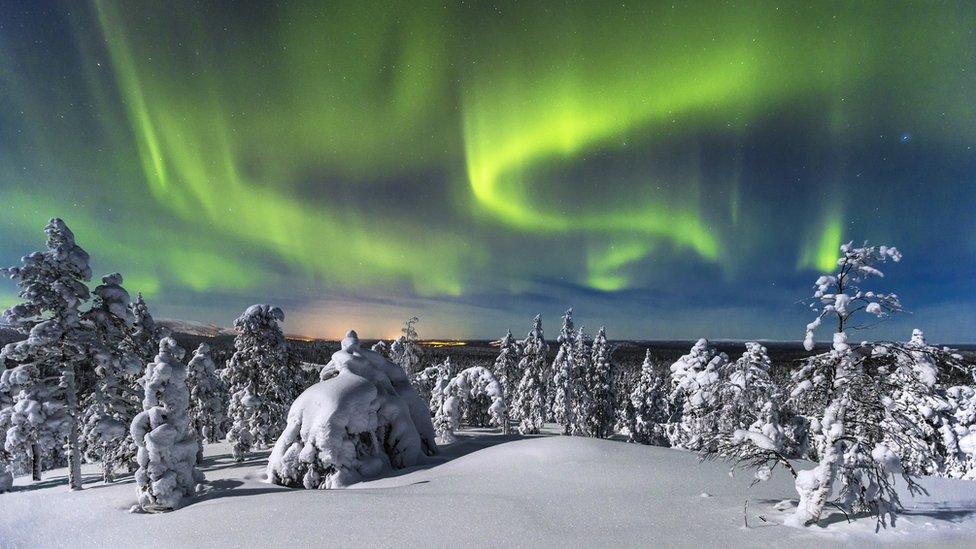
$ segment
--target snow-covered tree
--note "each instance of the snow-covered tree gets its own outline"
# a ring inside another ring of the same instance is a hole
[[[361,349],[356,332],[350,331],[342,341],[341,348],[321,371],[320,381],[304,391],[291,406],[286,427],[270,454],[267,470],[269,481],[276,484],[311,489],[341,488],[392,469],[399,469],[418,464],[423,458],[438,453],[434,432],[425,403],[419,398],[402,368],[369,350]]]
[[[122,276],[116,272],[102,278],[102,284],[95,288],[92,306],[82,317],[92,331],[93,338],[91,350],[96,367],[95,372],[94,390],[85,400],[86,406],[82,424],[82,441],[86,457],[101,464],[104,482],[113,482],[116,468],[130,466],[135,456],[135,446],[129,436],[129,426],[135,415],[141,411],[141,395],[138,389],[137,379],[144,366],[138,353],[134,352],[131,338],[135,319],[129,307],[129,294],[122,286]]]
[[[559,346],[552,368],[554,375],[553,383],[554,393],[552,416],[557,423],[563,426],[563,434],[572,435],[576,429],[576,423],[573,399],[575,365],[573,361],[574,355],[574,338],[575,334],[571,308],[563,316],[563,323],[556,341]]]
[[[892,342],[877,343],[872,349],[875,361],[881,363],[888,374],[893,391],[891,398],[904,413],[912,429],[907,435],[898,423],[891,422],[885,433],[885,443],[897,453],[903,467],[914,474],[925,475],[938,474],[951,477],[966,477],[969,458],[960,446],[960,435],[968,430],[969,424],[960,424],[958,401],[951,395],[947,385],[961,374],[967,378],[972,378],[972,369],[964,365],[962,356],[950,349],[927,345],[923,331],[915,329],[908,343]],[[904,444],[905,439],[912,440],[911,444]]]
[[[612,349],[606,338],[605,328],[601,327],[594,339],[592,345],[591,365],[586,381],[588,390],[592,403],[588,408],[585,416],[580,416],[578,420],[583,423],[589,436],[600,438],[607,438],[613,434],[613,428],[616,420],[614,411],[615,399],[613,380],[613,366],[611,360]]]
[[[495,360],[493,368],[495,376],[501,383],[505,391],[506,398],[510,400],[521,378],[521,373],[518,369],[520,360],[520,350],[517,342],[509,329],[499,343],[499,353]]]
[[[457,369],[453,364],[450,356],[447,356],[443,362],[435,366],[433,374],[434,381],[431,387],[430,398],[428,404],[431,415],[435,417],[435,422],[437,415],[441,409],[445,396],[444,391],[451,380],[457,373]]]
[[[188,373],[187,379],[190,393],[189,415],[191,423],[198,436],[199,445],[197,458],[198,462],[203,459],[203,442],[212,444],[218,441],[221,435],[220,425],[224,417],[224,406],[226,395],[222,380],[218,377],[209,345],[202,342],[197,348],[187,365]]]
[[[158,354],[153,362],[147,365],[142,382],[144,389],[143,410],[133,419],[130,429],[132,437],[138,447],[137,460],[139,467],[135,474],[138,498],[134,511],[157,512],[172,510],[179,507],[183,498],[193,493],[197,484],[203,481],[203,475],[197,469],[197,445],[196,434],[190,425],[188,413],[189,395],[186,380],[187,372],[182,360],[184,352],[171,337],[160,341]]]
[[[268,446],[275,435],[283,428],[288,406],[300,389],[301,374],[289,363],[286,343],[279,322],[284,321],[284,313],[280,308],[269,305],[257,304],[249,307],[235,322],[238,333],[234,340],[235,351],[222,374],[230,395],[228,414],[233,423],[227,439],[232,443],[235,460],[242,461],[253,445],[262,448]]]
[[[370,349],[380,355],[386,359],[389,359],[390,352],[389,345],[383,340],[378,340]]]
[[[647,348],[641,370],[640,377],[634,389],[630,395],[630,399],[633,411],[633,416],[629,426],[630,435],[629,440],[637,443],[664,446],[668,443],[665,426],[669,416],[668,405],[668,394],[663,380],[655,370],[651,351]]]
[[[5,384],[4,379],[7,370],[4,359],[0,358],[0,443],[5,442],[5,434],[10,427],[9,422],[12,411],[13,400],[10,390],[11,388]],[[10,453],[5,449],[3,444],[0,444],[0,494],[10,490],[12,486],[13,478],[12,472],[13,468],[12,457]]]
[[[499,353],[493,364],[493,373],[501,384],[506,404],[510,406],[521,375],[518,369],[520,360],[520,350],[516,341],[509,330],[499,343]],[[511,423],[507,420],[502,426],[503,434],[511,434]]]
[[[719,406],[718,429],[723,435],[731,433],[738,429],[746,429],[756,421],[766,405],[771,403],[777,388],[769,376],[771,364],[766,348],[761,344],[754,342],[745,342],[746,350],[739,359],[729,365],[726,372],[722,376],[719,392]]]
[[[573,359],[574,373],[572,379],[574,413],[575,417],[573,435],[580,436],[588,436],[587,423],[581,419],[593,415],[594,402],[589,383],[592,367],[592,355],[590,346],[588,345],[584,327],[580,326],[573,335]]]
[[[143,365],[153,361],[158,350],[159,342],[162,338],[169,335],[169,330],[156,324],[149,307],[140,292],[135,302],[128,305],[134,319],[130,336],[123,343],[123,348],[128,352],[137,354],[140,358],[139,363]]]
[[[976,481],[976,389],[972,386],[958,385],[947,388],[946,393],[952,415],[952,421],[945,424],[940,428],[947,454],[942,473],[951,478],[962,478]]]
[[[422,350],[419,344],[419,336],[415,326],[420,320],[416,317],[412,317],[406,321],[401,329],[401,335],[391,344],[389,353],[391,360],[395,363],[400,365],[408,375],[414,373],[423,360],[422,355]]]
[[[456,439],[454,432],[461,426],[461,420],[468,408],[485,405],[481,401],[486,400],[488,405],[485,411],[490,418],[491,424],[497,426],[506,425],[508,421],[506,405],[501,384],[489,370],[483,367],[477,366],[460,372],[443,387],[441,405],[435,416],[434,424],[438,444],[452,444]]]
[[[533,326],[521,344],[522,354],[518,367],[519,371],[523,372],[513,400],[512,411],[519,423],[518,429],[521,434],[530,434],[539,433],[543,424],[545,408],[545,381],[544,377],[548,369],[546,364],[547,360],[548,346],[545,340],[542,326],[541,315],[537,315],[533,321]]]
[[[848,343],[847,330],[856,327],[854,315],[861,310],[880,319],[902,309],[896,294],[882,294],[860,288],[868,277],[884,276],[876,266],[887,261],[900,261],[901,255],[897,249],[885,246],[855,247],[849,243],[842,246],[835,274],[822,276],[816,281],[811,307],[819,314],[807,327],[804,345],[809,350],[813,348],[813,333],[826,319],[837,321],[831,350],[813,357],[793,375],[794,387],[791,396],[799,410],[821,415],[811,424],[817,439],[818,465],[813,469],[798,472],[795,483],[801,500],[790,522],[799,525],[817,523],[834,488],[835,481],[841,480],[842,504],[849,508],[871,510],[882,524],[901,507],[892,482],[894,475],[901,473],[911,491],[917,487],[910,473],[906,472],[894,451],[885,441],[885,434],[893,422],[907,428],[905,411],[894,401],[887,353],[877,351],[868,343],[855,350]]]
[[[726,354],[715,351],[705,339],[699,339],[687,355],[682,356],[670,367],[671,375],[671,391],[670,400],[673,424],[669,433],[669,438],[672,446],[693,450],[702,450],[708,441],[713,440],[718,431],[718,393],[721,386],[721,375],[729,362]]]
[[[14,406],[20,410],[17,417],[26,419],[6,432],[6,445],[19,453],[28,449],[43,451],[49,450],[53,440],[64,440],[69,466],[69,489],[81,489],[81,450],[79,436],[79,407],[78,378],[92,373],[78,369],[87,367],[91,338],[90,331],[82,325],[80,310],[90,295],[86,282],[91,278],[88,254],[76,244],[74,234],[61,219],[54,218],[44,227],[48,237],[46,250],[31,253],[21,259],[21,265],[2,270],[20,287],[19,296],[25,301],[8,309],[3,316],[4,321],[28,335],[26,340],[9,344],[0,353],[0,357],[20,364],[14,371],[17,385],[29,388]],[[35,462],[41,458],[34,454]]]

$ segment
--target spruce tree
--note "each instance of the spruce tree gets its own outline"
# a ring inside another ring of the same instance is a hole
[[[584,329],[581,325],[575,332],[573,340],[573,360],[574,372],[572,378],[572,388],[575,417],[573,435],[582,436],[589,436],[588,423],[583,419],[592,415],[594,404],[589,383],[592,366],[592,357],[591,348],[587,343]]]
[[[138,354],[141,366],[153,361],[158,350],[159,340],[169,335],[169,331],[156,323],[146,302],[141,293],[138,293],[136,301],[130,304],[129,308],[134,318],[130,335],[123,344],[127,352]]]
[[[612,350],[606,338],[605,328],[601,327],[593,341],[592,348],[592,363],[587,380],[587,384],[592,404],[586,417],[581,419],[586,423],[590,435],[599,438],[607,438],[612,435],[615,418],[614,408],[615,404],[615,398],[613,382],[613,366],[611,360]]]
[[[289,363],[286,343],[279,322],[284,321],[284,313],[280,308],[269,305],[257,304],[248,308],[235,322],[238,333],[234,341],[235,352],[229,360],[223,374],[230,396],[228,415],[233,423],[227,439],[232,443],[236,461],[243,461],[252,446],[263,448],[271,444],[284,426],[288,408],[300,390],[299,383],[301,376]]]
[[[132,420],[141,409],[141,398],[136,380],[144,366],[139,355],[132,350],[131,338],[135,318],[129,307],[129,294],[122,286],[123,279],[119,273],[113,273],[102,278],[102,284],[95,288],[92,307],[82,316],[93,332],[92,350],[96,375],[93,390],[87,398],[82,431],[83,448],[87,457],[102,464],[103,482],[114,481],[114,470],[131,464],[135,456],[135,447],[128,432]]]
[[[189,415],[191,423],[197,434],[199,443],[199,448],[197,458],[198,462],[203,460],[203,443],[216,443],[220,437],[220,425],[224,416],[224,405],[226,397],[226,392],[223,383],[216,373],[215,364],[211,356],[209,344],[201,343],[195,351],[193,356],[187,365],[188,371],[187,379],[190,393]]]
[[[630,396],[631,404],[633,408],[633,417],[629,427],[630,434],[629,441],[637,443],[663,446],[668,444],[664,426],[667,422],[669,413],[668,408],[667,391],[660,375],[655,370],[650,349],[647,348],[639,379]]]
[[[518,429],[521,434],[532,434],[539,433],[543,425],[545,408],[544,375],[547,370],[546,366],[548,347],[545,340],[542,326],[541,315],[537,315],[533,321],[533,327],[521,344],[522,356],[518,367],[523,373],[516,391],[513,407],[513,411],[519,423]]]
[[[722,376],[718,399],[719,405],[718,430],[725,435],[739,429],[746,429],[761,417],[767,404],[778,410],[778,405],[772,402],[778,390],[769,375],[771,363],[765,347],[755,342],[745,342],[746,349],[741,357],[727,367],[727,371]]]
[[[507,406],[511,407],[518,383],[521,377],[519,369],[520,356],[518,344],[509,330],[500,342],[499,353],[494,363],[494,374],[499,381],[503,390],[504,398]],[[510,422],[506,419],[502,426],[504,434],[509,434],[511,429]]]
[[[28,424],[6,433],[7,446],[16,448],[19,453],[30,448],[35,464],[41,458],[40,454],[51,449],[54,440],[64,441],[69,465],[69,490],[82,489],[79,429],[79,379],[90,378],[92,373],[87,367],[90,363],[91,332],[81,322],[81,309],[91,296],[86,283],[91,277],[88,254],[76,244],[74,234],[61,219],[53,218],[44,229],[48,237],[46,249],[23,256],[21,265],[3,270],[20,287],[19,296],[25,301],[8,309],[3,316],[4,321],[28,336],[26,340],[5,345],[0,357],[20,364],[15,375],[17,385],[30,388],[14,406],[22,416],[31,415],[31,410],[42,411],[42,417],[34,417]]]
[[[417,370],[423,359],[423,355],[422,350],[418,342],[419,336],[415,326],[419,320],[417,317],[412,317],[406,321],[401,329],[402,334],[392,343],[389,353],[391,361],[401,366],[408,375],[412,374]]]
[[[571,435],[576,429],[576,421],[573,398],[575,365],[574,360],[574,338],[575,334],[571,308],[563,316],[563,323],[557,341],[559,347],[551,370],[555,372],[553,381],[554,393],[552,416],[557,423],[563,426],[563,435]]]
[[[203,480],[203,475],[196,469],[198,448],[195,431],[191,428],[188,414],[189,396],[186,380],[186,366],[181,362],[184,352],[171,337],[160,341],[158,354],[153,362],[147,365],[142,382],[144,389],[144,410],[133,419],[130,429],[132,437],[138,447],[137,460],[139,467],[135,474],[139,504],[133,509],[148,512],[168,511],[178,508],[183,498],[193,493],[197,484]]]

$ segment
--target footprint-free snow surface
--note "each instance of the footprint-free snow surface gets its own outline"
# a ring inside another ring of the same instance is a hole
[[[85,491],[70,493],[66,488],[63,470],[45,472],[45,480],[32,486],[28,478],[18,478],[13,492],[0,495],[0,547],[343,547],[513,547],[517,546],[604,547],[691,546],[695,547],[816,546],[883,544],[966,546],[976,545],[976,483],[932,478],[922,482],[931,495],[903,500],[909,509],[894,526],[875,534],[874,518],[862,517],[849,524],[839,511],[825,519],[826,526],[797,529],[779,525],[794,494],[788,474],[779,470],[769,481],[749,489],[751,475],[745,470],[730,478],[728,465],[720,462],[699,462],[696,455],[682,451],[585,438],[546,436],[525,439],[468,431],[427,464],[399,472],[397,476],[356,484],[345,490],[297,490],[265,483],[266,451],[241,464],[233,463],[227,444],[210,445],[202,469],[208,477],[199,494],[178,511],[164,514],[131,514],[127,511],[136,500],[134,485],[129,477],[107,486],[97,479],[96,466],[87,467]]]

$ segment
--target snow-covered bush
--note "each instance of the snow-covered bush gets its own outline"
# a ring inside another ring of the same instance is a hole
[[[576,431],[576,420],[573,399],[575,364],[573,360],[574,356],[574,338],[575,334],[572,316],[572,309],[568,309],[563,317],[563,323],[556,341],[559,346],[552,368],[554,375],[553,383],[554,393],[552,416],[555,422],[563,426],[563,434],[570,435]]]
[[[276,434],[283,428],[288,406],[300,389],[300,381],[303,377],[299,369],[289,363],[286,343],[279,322],[284,321],[284,313],[280,308],[269,305],[257,304],[249,307],[235,322],[238,333],[234,340],[235,351],[222,374],[230,395],[228,414],[233,423],[228,435],[228,441],[232,443],[234,458],[241,462],[254,444],[261,449],[267,447]]]
[[[483,396],[490,402],[486,412],[490,416],[492,425],[505,426],[508,420],[505,400],[501,384],[489,370],[483,367],[477,366],[463,370],[441,389],[442,399],[434,423],[438,444],[452,444],[456,439],[454,433],[459,427],[466,410],[479,404]]]
[[[687,355],[682,356],[670,366],[671,378],[671,390],[670,401],[673,424],[668,432],[671,446],[694,450],[701,450],[707,447],[707,443],[715,438],[718,431],[718,393],[721,386],[721,376],[729,361],[726,354],[717,352],[711,347],[706,339],[699,339]]]
[[[630,399],[633,412],[629,422],[629,441],[644,444],[664,446],[668,445],[667,436],[665,426],[669,417],[667,390],[661,377],[655,371],[650,349],[647,348],[641,370],[640,377],[634,389],[630,395]]]
[[[339,488],[388,471],[417,464],[426,456],[437,453],[435,435],[426,404],[419,398],[402,368],[369,350],[361,349],[356,332],[350,331],[342,342],[342,347],[321,372],[321,381],[305,390],[289,409],[287,426],[272,450],[267,469],[269,482],[293,487],[318,488]]]
[[[593,340],[591,366],[588,370],[589,375],[584,378],[591,404],[585,410],[585,415],[581,415],[578,420],[582,425],[588,435],[599,438],[607,438],[612,435],[615,422],[615,398],[613,382],[613,366],[611,360],[612,350],[606,338],[605,328],[601,327]]]
[[[539,433],[544,421],[545,407],[545,376],[548,369],[546,364],[548,349],[542,326],[541,315],[537,315],[533,321],[533,326],[520,346],[522,350],[522,356],[517,368],[524,373],[516,389],[512,407],[512,412],[519,424],[518,429],[521,434],[532,434]]]
[[[420,320],[416,317],[412,317],[406,321],[401,329],[402,334],[390,345],[389,357],[391,361],[401,366],[408,375],[415,372],[423,360],[422,353],[422,349],[419,344],[419,336],[415,326]]]
[[[44,229],[48,237],[46,250],[30,253],[22,258],[21,265],[2,270],[20,287],[19,295],[24,301],[6,310],[3,315],[3,321],[28,335],[26,340],[6,345],[0,353],[0,357],[22,365],[14,369],[15,384],[27,388],[27,394],[17,399],[13,433],[7,431],[5,445],[13,452],[23,455],[29,449],[45,451],[53,447],[55,439],[64,439],[69,465],[69,490],[81,489],[81,447],[79,439],[79,409],[78,378],[88,376],[90,331],[81,323],[80,309],[90,296],[86,283],[91,277],[88,254],[76,244],[74,234],[61,219],[53,218]],[[40,458],[34,453],[35,464]]]
[[[198,461],[202,459],[203,443],[215,443],[221,438],[220,426],[224,417],[224,405],[226,394],[222,381],[217,375],[214,361],[211,357],[209,344],[201,343],[195,351],[193,356],[187,364],[188,374],[187,378],[190,394],[189,415],[191,423],[198,435],[199,442]]]
[[[139,504],[132,509],[148,512],[168,511],[179,507],[183,498],[193,493],[197,484],[203,481],[203,475],[197,469],[197,445],[196,434],[190,426],[188,414],[189,394],[186,382],[186,366],[181,362],[185,352],[169,337],[160,341],[158,354],[153,363],[148,364],[142,382],[145,392],[142,411],[133,420],[130,428],[132,437],[138,447],[137,460],[139,467],[135,474]]]

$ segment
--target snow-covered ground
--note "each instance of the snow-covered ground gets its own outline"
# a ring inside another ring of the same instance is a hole
[[[786,473],[750,489],[750,473],[742,471],[730,479],[726,463],[699,463],[696,455],[682,451],[585,438],[548,436],[530,438],[506,437],[486,432],[461,431],[457,442],[424,465],[407,469],[392,477],[361,483],[344,490],[293,490],[263,482],[267,451],[242,464],[234,464],[227,444],[210,445],[202,469],[208,478],[200,493],[179,510],[168,514],[129,514],[136,497],[131,477],[108,486],[100,483],[96,465],[85,468],[85,491],[68,493],[64,470],[45,472],[45,480],[32,487],[27,477],[17,478],[15,492],[0,495],[0,548],[75,547],[302,547],[313,546],[364,547],[551,546],[570,547],[693,546],[697,547],[866,545],[899,543],[904,545],[969,546],[976,544],[976,483],[929,478],[923,482],[932,495],[904,501],[909,508],[896,525],[875,535],[873,518],[863,518],[849,525],[838,512],[828,517],[829,527],[797,529],[779,525],[785,512],[775,510],[777,502],[796,497]],[[748,529],[743,525],[743,503],[748,498]]]

